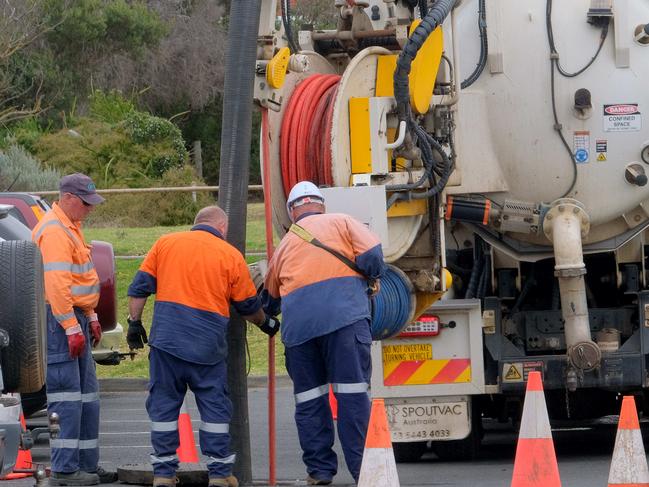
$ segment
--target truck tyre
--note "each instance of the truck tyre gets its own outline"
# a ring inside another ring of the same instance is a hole
[[[44,298],[43,266],[40,252],[36,245],[28,241],[1,241],[0,246],[0,326],[8,333],[10,342],[8,347],[0,350],[5,390],[9,392],[29,393],[40,391],[45,382],[46,352],[46,314]]]
[[[427,449],[427,442],[413,442],[407,443],[397,442],[393,443],[393,448],[395,459],[397,463],[409,463],[418,461]]]

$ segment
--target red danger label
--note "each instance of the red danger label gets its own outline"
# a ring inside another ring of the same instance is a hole
[[[615,105],[604,105],[604,114],[609,115],[627,115],[632,114],[639,113],[638,104],[619,104]]]

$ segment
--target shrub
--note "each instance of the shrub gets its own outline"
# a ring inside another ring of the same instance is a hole
[[[97,120],[111,124],[115,124],[126,119],[129,114],[135,111],[135,107],[132,101],[125,98],[119,91],[113,90],[106,92],[99,90],[94,90],[89,97],[90,107],[90,114]]]
[[[60,173],[52,169],[42,169],[40,163],[21,147],[16,145],[12,145],[6,150],[0,153],[0,192],[9,189],[13,191],[24,191],[57,190],[60,177]]]
[[[87,118],[80,119],[73,129],[65,129],[43,136],[35,145],[36,155],[43,161],[57,168],[62,172],[82,172],[91,176],[99,187],[150,187],[165,174],[168,169],[182,167],[188,157],[180,132],[169,121],[138,112],[131,112],[127,117],[127,121],[116,125]]]

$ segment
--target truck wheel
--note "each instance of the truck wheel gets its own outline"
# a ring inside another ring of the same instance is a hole
[[[2,241],[0,245],[0,325],[9,335],[10,343],[8,347],[0,350],[5,391],[22,393],[37,392],[42,388],[45,382],[46,352],[46,315],[44,297],[43,266],[40,251],[31,241]]]
[[[427,447],[427,442],[412,442],[408,443],[396,442],[392,444],[396,463],[409,463],[418,461],[426,451]]]

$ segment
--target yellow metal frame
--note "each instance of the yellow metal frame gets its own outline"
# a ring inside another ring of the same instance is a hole
[[[350,98],[349,103],[350,137],[350,143],[352,174],[364,174],[372,172],[370,128],[369,98]]]

